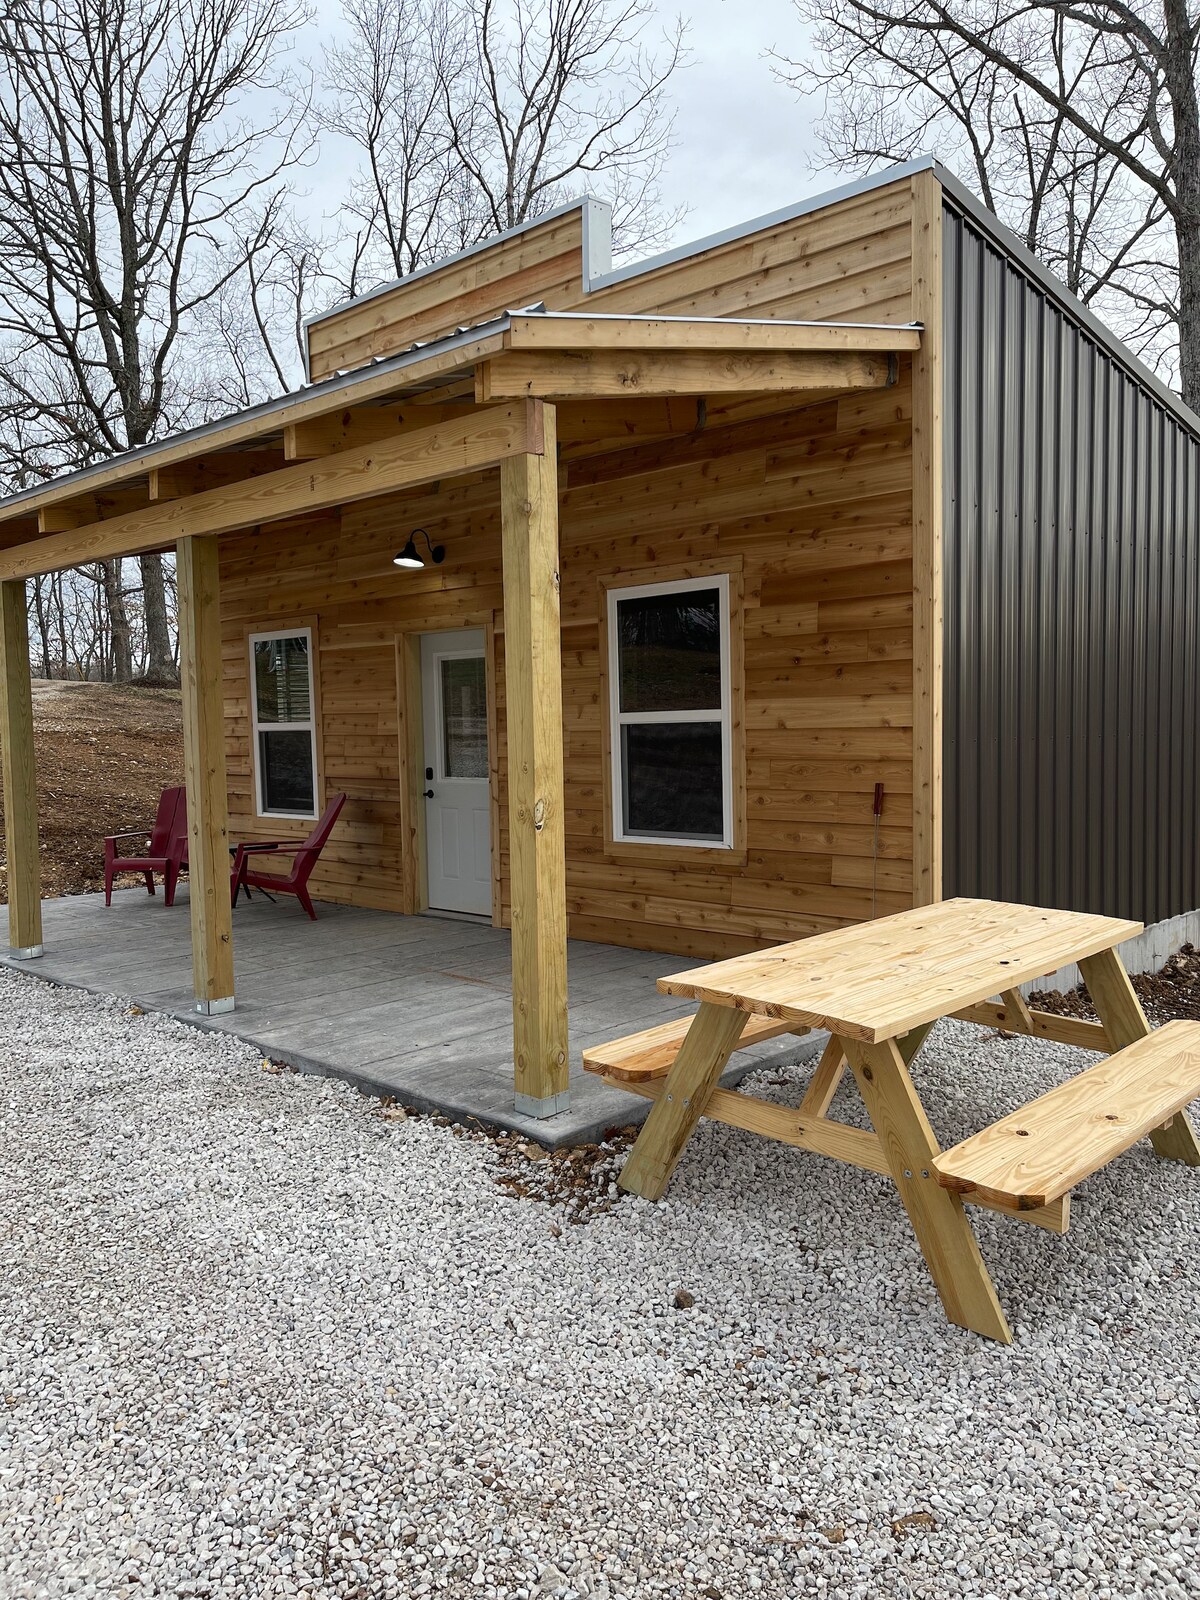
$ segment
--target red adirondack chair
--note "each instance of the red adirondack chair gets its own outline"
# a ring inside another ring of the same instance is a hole
[[[183,786],[164,788],[160,797],[156,819],[148,835],[145,828],[122,831],[104,840],[104,873],[106,905],[111,906],[113,884],[117,872],[135,872],[143,875],[149,895],[155,895],[155,873],[164,876],[166,906],[173,906],[177,881],[187,853],[187,825],[186,792]],[[117,855],[120,842],[135,838],[146,841],[145,855]]]
[[[241,888],[257,887],[270,894],[281,893],[297,896],[310,919],[316,920],[316,913],[307,889],[307,884],[347,797],[343,792],[333,796],[310,835],[300,844],[285,840],[240,843],[237,848],[231,876],[232,904],[236,906]],[[291,870],[287,874],[256,870],[250,865],[251,857],[262,854],[274,856],[291,855],[293,859]]]

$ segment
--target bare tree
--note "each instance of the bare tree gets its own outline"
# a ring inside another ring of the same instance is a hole
[[[613,204],[614,239],[623,250],[645,248],[671,231],[679,217],[664,212],[658,184],[674,127],[664,102],[664,88],[683,60],[685,27],[678,21],[658,55],[642,42],[656,11],[650,0],[516,0],[506,7],[493,0],[476,0],[470,9],[471,33],[465,66],[445,86],[447,113],[455,150],[484,205],[487,230],[511,228],[568,197],[582,183],[596,181]]]
[[[351,180],[343,210],[357,225],[346,271],[346,288],[355,293],[364,274],[405,275],[423,262],[453,252],[474,236],[473,207],[448,135],[443,102],[443,81],[458,76],[465,66],[467,32],[461,10],[451,10],[444,0],[344,0],[343,16],[348,32],[345,42],[328,48],[324,62],[328,92],[318,112],[324,127],[361,148],[363,165]]]
[[[295,0],[9,0],[0,12],[0,403],[13,485],[131,447],[206,415],[221,397],[204,362],[182,357],[214,302],[272,248],[286,170],[300,157],[303,108],[277,68],[280,55],[305,14]],[[164,677],[174,669],[163,561],[140,557],[140,602],[151,674]],[[122,567],[118,561],[95,575],[109,607],[114,673],[132,671],[132,644]],[[263,112],[265,97],[283,89],[281,109]]]
[[[363,163],[351,186],[348,208],[359,224],[343,279],[352,293],[366,276],[384,271],[399,275],[487,236],[516,226],[591,187],[614,205],[614,236],[619,248],[640,249],[668,235],[679,218],[663,207],[658,180],[672,141],[673,116],[665,98],[668,81],[684,60],[684,25],[678,22],[655,49],[646,42],[656,9],[648,0],[344,0],[349,41],[326,54],[323,124],[360,147]]]
[[[802,89],[824,89],[828,107],[823,132],[830,157],[853,168],[933,148],[979,187],[985,198],[1083,298],[1097,301],[1147,357],[1179,380],[1185,401],[1200,407],[1200,105],[1196,85],[1200,17],[1188,0],[900,0],[796,0],[801,17],[813,25],[816,59],[781,62],[782,75]]]

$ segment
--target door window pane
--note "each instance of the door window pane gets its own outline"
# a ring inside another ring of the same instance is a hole
[[[314,810],[314,793],[311,733],[306,729],[302,731],[264,731],[259,733],[259,748],[263,809],[267,811],[311,815]]]
[[[723,731],[720,722],[680,723],[656,722],[627,724],[622,729],[624,833],[721,842],[724,836],[723,772]]]
[[[467,657],[441,660],[441,689],[443,778],[486,779],[488,775],[486,669],[483,657]]]
[[[714,587],[637,596],[617,601],[620,711],[624,713],[720,709],[722,704],[721,627],[721,591]]]
[[[257,641],[254,646],[255,681],[258,721],[262,723],[309,722],[311,715],[311,687],[308,637],[302,636],[283,636]]]

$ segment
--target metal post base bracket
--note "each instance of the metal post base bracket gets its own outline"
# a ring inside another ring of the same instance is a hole
[[[30,947],[10,947],[10,958],[18,960],[30,960],[42,957],[44,953],[44,947],[41,943]]]
[[[231,1013],[235,1008],[235,997],[230,996],[211,1000],[197,999],[194,1003],[194,1010],[201,1015],[215,1015]]]
[[[555,1095],[544,1097],[535,1097],[517,1093],[514,1100],[514,1109],[518,1114],[540,1120],[551,1117],[569,1110],[570,1100],[570,1090],[564,1090]]]

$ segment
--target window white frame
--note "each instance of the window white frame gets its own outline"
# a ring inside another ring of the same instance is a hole
[[[313,633],[311,627],[302,626],[249,634],[249,677],[256,812],[257,817],[277,817],[315,820],[318,815],[317,804],[319,797],[317,754],[316,709],[313,652]],[[271,722],[259,720],[255,650],[258,644],[303,637],[308,643],[307,662],[309,685],[309,718],[303,721]],[[260,733],[283,732],[300,732],[309,731],[313,780],[313,807],[307,811],[269,809],[265,806]]]
[[[663,845],[700,849],[733,849],[734,838],[731,637],[732,625],[729,575],[725,574],[607,589],[607,645],[609,692],[611,811],[613,843]],[[620,648],[617,622],[619,605],[623,600],[715,590],[719,591],[721,697],[719,708],[641,712],[623,712],[620,705]],[[626,831],[624,813],[624,743],[621,730],[628,725],[652,724],[709,723],[721,725],[723,837],[694,837]]]

